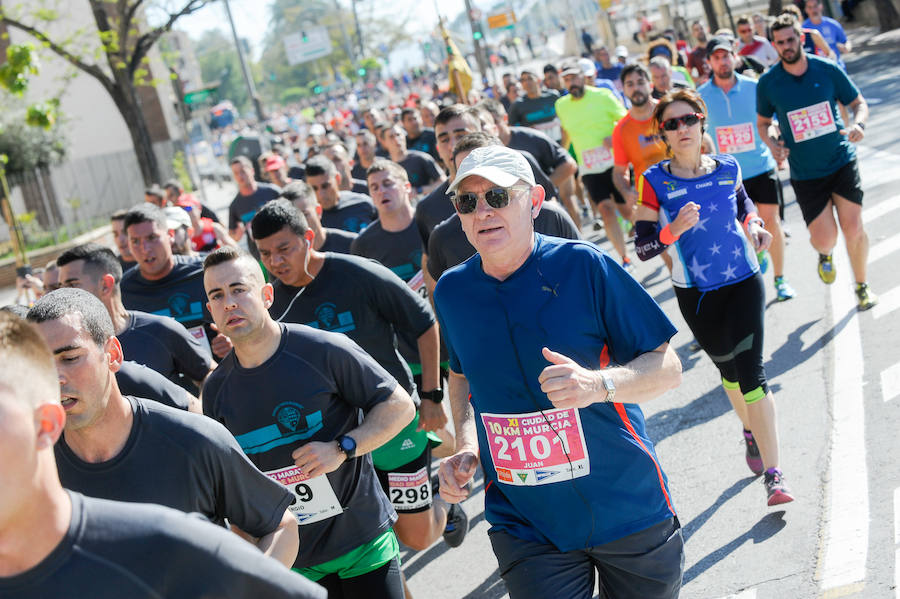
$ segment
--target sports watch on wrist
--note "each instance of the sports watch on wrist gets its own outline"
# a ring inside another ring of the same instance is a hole
[[[605,374],[601,370],[600,375],[602,386],[606,391],[608,393],[603,401],[607,403],[613,403],[615,398],[616,392],[616,388],[612,378]]]
[[[420,391],[419,394],[420,398],[429,400],[437,404],[440,404],[444,398],[444,390],[440,387],[430,391]]]
[[[356,457],[356,452],[357,446],[356,442],[352,437],[345,435],[341,435],[335,439],[340,450],[340,451],[344,453],[348,461]]]

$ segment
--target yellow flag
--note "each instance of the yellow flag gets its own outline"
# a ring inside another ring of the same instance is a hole
[[[473,74],[467,62],[450,36],[442,21],[440,27],[441,34],[445,44],[448,56],[448,75],[450,84],[449,88],[452,93],[456,94],[460,102],[464,103],[468,103],[468,93],[472,87]]]

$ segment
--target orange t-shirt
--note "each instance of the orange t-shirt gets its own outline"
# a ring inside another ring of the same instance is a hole
[[[612,133],[613,153],[616,166],[627,166],[631,164],[634,169],[635,178],[639,177],[647,168],[666,158],[666,148],[659,135],[653,128],[652,118],[641,121],[634,119],[629,112],[616,125]]]

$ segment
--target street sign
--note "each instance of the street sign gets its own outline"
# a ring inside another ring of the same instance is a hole
[[[330,38],[326,28],[316,26],[284,36],[284,42],[287,60],[290,65],[294,65],[313,60],[329,55],[332,51]]]
[[[184,104],[189,105],[200,103],[208,99],[215,90],[211,89],[202,89],[191,92],[185,94],[184,99]]]
[[[516,22],[515,12],[510,10],[499,13],[488,15],[488,24],[490,29],[499,29],[512,27]]]

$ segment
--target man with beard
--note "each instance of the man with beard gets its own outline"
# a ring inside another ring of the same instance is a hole
[[[869,244],[861,216],[863,195],[854,144],[863,139],[868,110],[866,102],[856,86],[836,63],[803,52],[801,27],[793,16],[782,14],[772,26],[774,44],[781,60],[760,78],[757,89],[757,131],[777,161],[789,160],[791,173],[791,182],[809,232],[811,245],[819,252],[818,274],[824,283],[833,284],[836,274],[831,255],[837,240],[836,210],[855,278],[858,310],[866,310],[877,304],[877,297],[869,290],[866,280],[866,266]],[[777,113],[783,140],[769,138],[768,129]],[[838,102],[845,105],[852,114],[852,123],[844,124],[838,109]]]
[[[565,62],[562,72],[563,82],[570,94],[561,98],[556,102],[556,109],[563,128],[563,148],[571,141],[577,155],[582,182],[603,221],[607,236],[620,257],[624,269],[632,268],[627,252],[624,234],[617,220],[615,203],[625,206],[625,200],[613,184],[613,156],[612,135],[615,124],[628,112],[611,91],[585,84],[585,74],[578,60]]]
[[[794,291],[784,278],[784,260],[785,240],[779,216],[779,206],[783,204],[781,196],[781,183],[776,174],[776,162],[760,137],[754,134],[754,117],[756,110],[757,81],[734,73],[735,55],[729,39],[717,36],[710,41],[707,50],[708,60],[714,76],[697,90],[707,105],[708,115],[707,123],[718,154],[732,154],[737,159],[747,194],[755,203],[760,217],[764,220],[766,230],[774,237],[769,249],[772,259],[777,301],[784,301],[795,297]],[[759,256],[762,273],[767,270],[767,256],[763,254]]]

